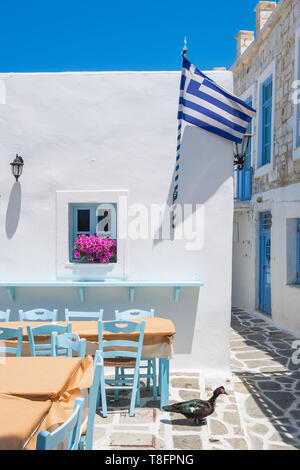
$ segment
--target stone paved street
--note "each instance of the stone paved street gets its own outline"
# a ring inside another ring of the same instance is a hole
[[[250,449],[300,449],[300,366],[292,364],[292,355],[296,350],[291,347],[296,338],[286,332],[275,328],[272,324],[257,316],[250,315],[235,308],[233,312],[231,346],[231,362],[236,399],[246,432]]]
[[[128,417],[129,393],[122,394],[117,407],[111,401],[108,418],[104,419],[98,414],[96,418],[94,448],[99,449],[204,449],[208,450],[223,449],[238,449],[242,450],[253,449],[300,449],[300,367],[292,363],[292,342],[297,338],[276,328],[262,317],[234,308],[232,318],[231,343],[231,356],[232,378],[231,383],[224,384],[229,394],[220,396],[214,414],[209,417],[207,426],[197,426],[180,415],[159,411],[159,401],[153,401],[151,392],[142,387],[142,407],[136,410],[135,418]],[[211,396],[211,390],[205,390],[205,386],[198,373],[186,372],[170,374],[170,402],[187,400],[193,398]]]

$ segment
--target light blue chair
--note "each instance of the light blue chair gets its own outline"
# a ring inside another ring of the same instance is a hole
[[[156,367],[156,358],[143,358],[142,356],[141,361],[148,361],[145,365],[141,364],[139,369],[147,369],[147,373],[140,373],[140,378],[146,378],[147,380],[146,386],[147,390],[150,390],[150,380],[152,380],[153,388],[153,399],[156,400],[157,398],[157,390]],[[155,312],[153,308],[149,311],[135,309],[132,309],[121,312],[115,309],[115,316],[116,320],[129,320],[153,317]],[[121,376],[125,375],[124,374],[124,368],[121,368]]]
[[[5,311],[0,311],[0,321],[3,322],[8,322],[10,318],[10,315],[11,311],[12,310],[8,309]]]
[[[144,335],[145,321],[138,322],[124,321],[110,321],[106,322],[98,321],[99,349],[104,359],[104,366],[115,367],[115,379],[105,379],[105,384],[112,386],[101,388],[102,413],[103,417],[107,417],[107,409],[105,389],[115,390],[115,399],[118,400],[118,390],[132,390],[130,406],[129,416],[134,416],[135,404],[140,407],[140,396],[139,369]],[[103,331],[114,334],[123,333],[123,334],[138,333],[138,341],[126,340],[107,340],[103,341]],[[127,367],[134,368],[134,374],[129,376],[124,373],[121,380],[118,371],[120,367]]]
[[[22,351],[23,331],[23,327],[21,326],[17,328],[0,327],[0,354],[2,353],[9,354],[13,354],[20,358]],[[10,340],[12,339],[17,339],[17,346],[15,347],[5,346],[1,346],[1,341]]]
[[[42,431],[38,434],[37,439],[36,450],[52,450],[60,444],[66,439],[70,436],[67,450],[78,450],[80,436],[81,420],[84,402],[84,398],[77,398],[75,402],[73,412],[71,416],[67,419],[65,423],[52,432]]]
[[[65,311],[65,320],[68,321],[72,321],[72,319],[75,319],[75,321],[79,319],[84,320],[88,319],[92,319],[96,321],[104,319],[103,318],[103,309],[98,310],[100,311],[92,312],[88,312],[70,311],[70,310],[66,308]]]
[[[74,351],[76,352],[78,357],[84,358],[86,355],[86,339],[82,339],[75,333],[70,333],[58,334],[56,331],[51,334],[51,356],[55,357],[59,356],[60,357],[72,357]]]
[[[58,315],[58,311],[59,310],[55,309],[52,311],[45,309],[41,308],[38,308],[24,312],[23,310],[19,310],[19,320],[22,321],[45,321],[56,322],[57,320]]]
[[[93,439],[95,416],[97,407],[99,392],[100,392],[102,397],[105,396],[104,364],[102,355],[99,350],[95,352],[94,367],[94,371],[93,382],[89,392],[89,398],[88,407],[89,409],[87,422],[86,433],[81,435],[79,447],[80,450],[93,450]],[[105,402],[105,398],[103,401]]]
[[[28,325],[27,328],[28,337],[30,348],[30,352],[31,356],[50,356],[52,351],[51,348],[51,343],[44,344],[44,343],[40,344],[36,344],[35,340],[35,336],[51,336],[54,331],[59,334],[68,333],[72,333],[72,324],[67,322],[67,326],[50,323],[48,324],[42,325],[35,327]]]

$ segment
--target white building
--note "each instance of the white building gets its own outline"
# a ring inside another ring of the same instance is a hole
[[[193,126],[185,126],[182,143],[179,203],[198,205],[200,227],[194,240],[176,239],[158,240],[159,225],[148,218],[154,204],[172,204],[177,128],[176,122],[180,72],[101,72],[95,73],[67,73],[1,74],[0,137],[0,218],[1,222],[0,309],[12,308],[12,319],[17,319],[17,310],[37,307],[58,308],[62,320],[65,307],[82,311],[104,310],[104,319],[114,319],[114,309],[155,308],[156,315],[172,319],[176,328],[175,357],[171,364],[172,369],[200,369],[211,383],[229,375],[229,332],[231,300],[233,185],[232,143]],[[118,253],[116,262],[106,265],[77,262],[72,253],[74,236],[79,230],[88,233],[99,230],[98,219],[107,213],[109,220],[107,231],[117,240]],[[24,170],[17,184],[11,173],[10,164],[17,152],[24,158]],[[232,73],[227,71],[207,72],[224,87],[232,90]],[[193,217],[185,211],[184,226],[186,230]]]
[[[297,87],[299,98],[300,72],[300,0],[282,0],[278,3],[262,1],[256,7],[256,28],[255,39],[253,31],[240,31],[237,36],[237,59],[231,69],[234,75],[234,89],[236,94],[251,102],[257,113],[252,123],[252,130],[253,135],[244,170],[237,175],[234,221],[233,256],[233,305],[252,311],[258,310],[270,315],[275,323],[298,333],[300,332],[300,174],[300,105],[292,99]]]

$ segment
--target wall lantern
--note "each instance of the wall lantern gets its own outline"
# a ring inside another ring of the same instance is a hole
[[[237,165],[237,169],[242,170],[244,165],[244,159],[247,154],[250,141],[252,134],[251,134],[247,131],[244,135],[241,143],[239,144],[235,143],[234,160],[234,165]]]
[[[18,181],[18,178],[21,176],[24,164],[23,158],[17,154],[13,162],[11,163],[10,163],[12,171],[13,176],[17,179],[15,180]]]

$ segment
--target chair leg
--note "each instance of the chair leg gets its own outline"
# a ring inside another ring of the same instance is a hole
[[[152,362],[153,361],[149,360],[147,362],[147,382],[146,389],[149,390],[150,390],[150,384],[151,368]]]
[[[129,415],[130,417],[134,416],[135,407],[136,401],[138,405],[139,399],[139,371],[137,366],[134,375],[134,377],[132,391],[130,407]]]
[[[97,393],[96,408],[99,407],[100,407],[101,397],[101,386],[100,386],[98,391]]]
[[[139,407],[141,406],[141,398],[140,391],[141,389],[140,384],[140,380],[139,378],[138,383],[136,397],[136,406]]]
[[[161,396],[161,361],[159,360],[158,381],[158,396]]]
[[[119,369],[117,366],[115,369],[115,385],[118,386],[119,386],[119,380],[118,382],[119,376]],[[114,392],[114,401],[118,401],[119,397],[119,391],[117,388]]]
[[[152,359],[152,370],[153,390],[153,399],[156,400],[157,398],[157,391],[156,374],[156,358]]]
[[[122,382],[122,386],[125,386],[126,385],[125,376],[125,370],[123,366],[121,369],[121,374],[122,380],[121,384]]]
[[[169,360],[164,358],[160,359],[162,371],[161,372],[161,409],[169,404]]]
[[[106,418],[107,416],[107,407],[106,394],[105,383],[104,374],[102,374],[100,381],[101,400],[102,406],[102,417]]]
[[[79,443],[78,450],[85,450],[85,436],[81,436]]]

